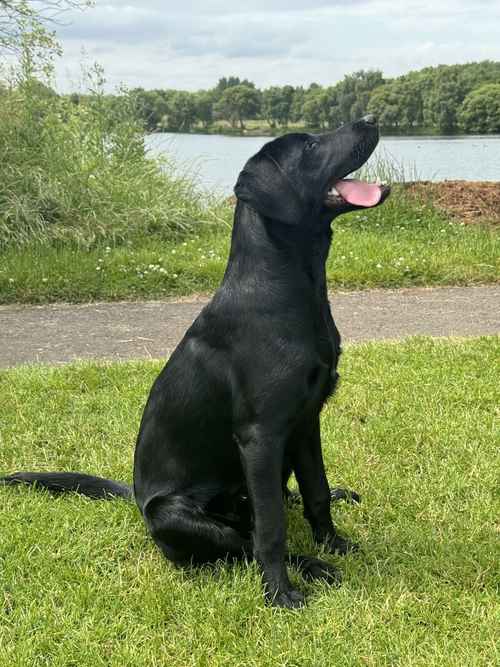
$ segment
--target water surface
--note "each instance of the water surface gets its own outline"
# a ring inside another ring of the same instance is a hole
[[[500,135],[455,136],[383,137],[369,162],[374,162],[378,158],[387,159],[396,164],[398,171],[402,172],[405,180],[455,180],[500,180]],[[147,146],[154,152],[160,153],[165,152],[171,153],[181,164],[196,171],[203,186],[226,193],[231,192],[238,174],[246,160],[268,141],[270,137],[238,137],[213,135],[158,133],[147,137]]]

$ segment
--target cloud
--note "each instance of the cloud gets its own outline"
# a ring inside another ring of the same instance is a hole
[[[89,10],[68,15],[72,22],[58,30],[65,53],[64,59],[58,66],[58,79],[63,88],[71,88],[71,77],[75,78],[83,45],[90,59],[97,59],[104,65],[111,87],[122,81],[131,86],[195,89],[213,86],[219,77],[235,74],[254,80],[259,86],[282,84],[334,83],[346,73],[356,69],[380,68],[388,75],[396,75],[412,69],[444,62],[462,62],[487,58],[499,59],[500,51],[497,29],[500,19],[500,3],[490,0],[409,0],[399,4],[389,0],[337,0],[331,1],[277,0],[272,2],[261,0],[245,4],[216,0],[208,3],[195,0],[164,2],[157,0],[114,0],[102,3]]]

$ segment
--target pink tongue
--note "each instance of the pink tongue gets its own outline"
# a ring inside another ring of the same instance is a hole
[[[377,185],[364,182],[353,179],[343,179],[336,182],[334,186],[341,196],[349,203],[355,205],[367,207],[375,206],[381,200],[381,188]]]

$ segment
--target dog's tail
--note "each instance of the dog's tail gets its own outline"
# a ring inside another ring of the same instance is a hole
[[[117,497],[128,499],[133,499],[133,492],[131,487],[125,483],[76,472],[17,472],[10,475],[0,478],[0,485],[28,484],[57,493],[68,492],[72,491],[94,499],[110,499]]]

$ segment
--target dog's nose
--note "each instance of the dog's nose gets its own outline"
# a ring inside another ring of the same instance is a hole
[[[371,125],[377,125],[377,121],[376,117],[372,114],[366,114],[362,119],[366,124]]]

